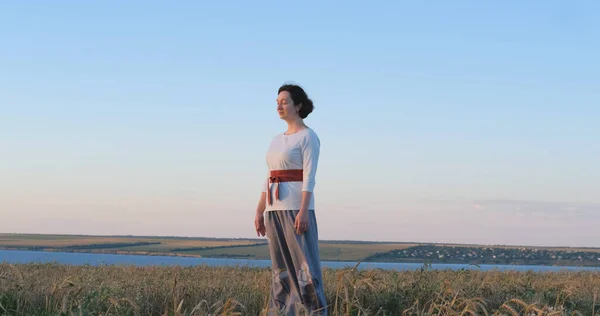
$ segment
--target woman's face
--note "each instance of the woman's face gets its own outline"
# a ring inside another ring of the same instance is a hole
[[[296,118],[298,115],[299,106],[294,106],[293,102],[290,95],[288,91],[282,91],[277,98],[277,111],[281,119],[288,120]]]

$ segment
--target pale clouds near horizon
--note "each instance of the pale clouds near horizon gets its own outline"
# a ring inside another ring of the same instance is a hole
[[[479,244],[543,245],[554,246],[597,246],[596,242],[600,237],[600,203],[530,201],[526,200],[507,200],[423,198],[417,199],[404,196],[376,196],[370,191],[371,197],[358,195],[341,199],[334,199],[325,195],[318,198],[318,220],[321,239],[472,243]],[[153,195],[145,194],[109,194],[100,192],[95,195],[71,195],[68,191],[50,190],[45,193],[39,192],[34,195],[0,195],[0,209],[5,210],[0,227],[1,232],[148,235],[223,237],[255,237],[253,229],[253,208],[256,202],[256,192],[221,197],[228,203],[219,205],[208,202],[206,198],[193,191],[167,192],[157,192]],[[236,190],[236,185],[232,185],[230,189]]]
[[[316,192],[320,237],[324,239],[548,245],[575,246],[597,246],[600,208],[595,188],[598,183],[597,171],[583,167],[558,170],[548,161],[533,155],[517,166],[494,165],[490,157],[458,154],[448,149],[442,159],[420,152],[421,146],[404,146],[404,152],[368,142],[359,145],[365,150],[349,155],[355,145],[333,140],[331,135],[321,133],[323,150],[318,173]],[[68,142],[53,150],[43,147],[27,147],[33,154],[26,154],[17,146],[3,158],[8,160],[0,169],[0,210],[4,211],[1,232],[200,236],[209,237],[254,237],[253,214],[265,174],[264,153],[261,148],[224,136],[222,142],[235,145],[245,155],[232,155],[215,147],[205,151],[195,150],[166,138],[149,145],[138,144],[135,153],[124,141],[116,142],[111,150],[98,151]],[[266,144],[272,132],[252,136],[255,143]],[[513,198],[483,198],[505,196]]]

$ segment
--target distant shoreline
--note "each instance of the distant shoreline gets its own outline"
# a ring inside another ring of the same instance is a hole
[[[548,266],[567,267],[600,267],[600,248],[513,246],[490,246],[486,245],[391,242],[336,240],[319,240],[321,261],[340,262],[441,264],[476,265]],[[263,238],[238,238],[131,236],[127,235],[107,236],[83,235],[60,235],[0,233],[0,250],[11,250],[76,253],[201,258],[256,260],[270,260],[267,240]]]
[[[50,237],[73,238],[79,237],[84,238],[123,238],[146,239],[184,240],[215,241],[243,241],[266,242],[266,238],[224,237],[179,236],[165,235],[125,235],[119,234],[115,235],[97,234],[48,234],[26,233],[0,233],[0,240],[4,237]],[[336,239],[329,239],[327,240],[319,240],[320,243],[332,243],[339,244],[343,243],[358,244],[433,244],[443,246],[460,246],[483,247],[510,248],[533,248],[556,249],[583,249],[600,251],[600,247],[578,246],[535,245],[515,244],[487,244],[469,243],[435,242],[413,241],[388,241],[366,240]]]
[[[156,256],[180,257],[201,258],[207,258],[199,255],[190,254],[172,253],[148,252],[136,252],[122,251],[124,252],[116,251],[87,250],[77,250],[55,249],[50,248],[46,249],[18,248],[12,248],[4,247],[0,246],[0,251],[36,251],[41,252],[64,253],[79,253],[102,254],[121,255]]]
[[[343,260],[327,259],[326,261],[334,262],[365,263],[392,263],[421,264],[445,264],[470,265],[474,266],[483,265],[497,265],[520,266],[540,266],[563,267],[585,267],[587,268],[596,267],[600,268],[600,264],[593,264],[585,261],[580,264],[574,264],[568,261],[561,261],[561,265],[554,262],[536,261],[529,262],[524,260],[520,261],[510,262],[500,260],[492,261],[467,262],[459,260],[439,260],[426,261],[419,259],[409,259],[393,261],[391,260]],[[192,254],[151,252],[138,252],[116,251],[88,250],[74,250],[52,249],[40,249],[12,248],[0,247],[0,251],[31,251],[55,253],[72,253],[93,254],[142,256],[196,258],[209,259],[224,259],[247,260],[269,260],[267,259],[259,259],[240,256],[229,256],[225,255],[219,256],[210,256],[210,257]]]

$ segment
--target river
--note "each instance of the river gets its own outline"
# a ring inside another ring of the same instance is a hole
[[[270,267],[270,260],[208,258],[201,258],[166,256],[127,255],[121,254],[109,254],[87,253],[30,251],[14,250],[0,250],[0,262],[15,263],[55,263],[73,265],[124,265],[147,266],[151,265],[170,266],[193,266],[197,265],[245,267]],[[431,269],[450,269],[454,270],[469,269],[486,271],[491,270],[507,270],[545,272],[549,272],[565,270],[576,271],[600,271],[600,267],[552,266],[518,265],[501,265],[483,264],[478,266],[465,264],[432,264]],[[397,263],[363,262],[357,268],[362,269],[369,269],[378,268],[386,270],[413,270],[422,268],[424,264],[416,263]],[[332,268],[354,267],[357,262],[341,262],[323,261],[321,266]]]

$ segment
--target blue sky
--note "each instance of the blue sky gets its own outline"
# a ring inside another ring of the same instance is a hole
[[[320,136],[322,148],[315,193],[321,238],[378,240],[598,246],[600,215],[600,91],[600,20],[598,2],[521,1],[490,2],[462,1],[425,3],[388,1],[302,2],[214,2],[102,1],[33,2],[0,4],[0,145],[0,206],[6,218],[0,224],[0,232],[26,232],[254,237],[253,216],[265,172],[264,153],[272,136],[286,129],[275,112],[277,87],[288,80],[303,85],[317,106],[306,121]]]

